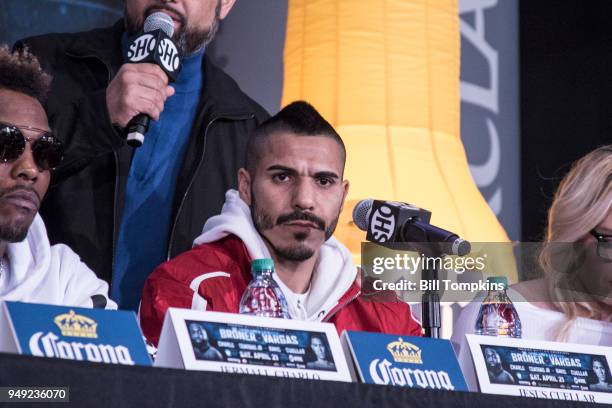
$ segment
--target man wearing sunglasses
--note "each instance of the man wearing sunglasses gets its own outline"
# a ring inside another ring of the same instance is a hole
[[[115,304],[107,298],[108,285],[94,274],[69,247],[61,244],[50,246],[44,224],[37,212],[49,185],[50,171],[61,162],[63,154],[62,144],[50,133],[47,117],[41,103],[47,91],[50,78],[41,68],[37,60],[26,51],[19,53],[10,53],[7,47],[0,47],[0,300],[22,301],[36,303],[60,304],[85,307],[116,308]]]

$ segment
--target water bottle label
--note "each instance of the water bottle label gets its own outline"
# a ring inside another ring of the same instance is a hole
[[[520,338],[522,333],[520,320],[515,308],[511,302],[507,303],[483,303],[481,307],[475,323],[475,333],[481,335],[498,336]]]
[[[283,311],[280,301],[273,287],[254,287],[252,288],[248,288],[241,302],[240,313],[268,317],[284,317]]]

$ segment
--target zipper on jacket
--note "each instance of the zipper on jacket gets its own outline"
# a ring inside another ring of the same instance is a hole
[[[116,230],[117,220],[116,220],[118,200],[119,178],[119,173],[120,169],[119,162],[119,158],[117,152],[113,149],[113,153],[115,165],[115,175],[116,173],[114,190],[113,209],[113,233],[112,237],[111,268],[111,285],[109,285],[109,295],[111,292],[111,287],[114,282],[114,279],[112,279],[114,268],[115,251],[116,243]]]
[[[116,226],[117,206],[119,179],[119,159],[117,151],[113,150],[113,154],[115,166],[115,183],[114,187],[113,210],[112,225],[113,223],[112,231],[113,233],[112,237],[111,258],[110,270],[109,299],[113,283],[114,283],[113,276],[115,254],[116,240]],[[107,88],[111,81],[111,70],[108,64],[96,55],[78,55],[66,52],[68,56],[79,59],[93,59],[98,61],[105,67],[107,74]]]
[[[202,151],[201,155],[195,170],[181,199],[181,201],[176,214],[174,218],[168,243],[167,254],[167,260],[170,260],[177,224],[186,200],[186,199],[204,161],[205,156],[208,132],[213,123],[220,119],[235,120],[242,120],[253,119],[254,115],[249,115],[234,116],[226,115],[222,115],[212,118],[208,123],[205,129]]]
[[[111,253],[109,293],[109,299],[113,284],[115,281],[113,278],[116,242],[117,207],[118,203],[119,174],[120,168],[119,163],[119,159],[117,151],[113,149],[113,153],[115,168],[115,179],[114,188],[113,207],[112,228]],[[90,55],[80,56],[67,53],[69,55],[76,58],[93,58],[103,64],[107,72],[107,83],[107,88],[111,81],[111,68],[101,59],[94,55]]]
[[[338,306],[334,309],[333,309],[331,313],[326,316],[320,321],[325,322],[326,322],[330,320],[335,314],[357,298],[361,293],[361,290],[358,290],[357,293],[348,300],[338,307]]]

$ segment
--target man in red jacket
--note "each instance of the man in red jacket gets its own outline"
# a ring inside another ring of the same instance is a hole
[[[261,125],[252,136],[247,147],[246,167],[238,171],[239,191],[229,190],[221,214],[208,220],[201,235],[195,240],[193,249],[158,267],[148,278],[145,284],[140,311],[141,326],[147,338],[157,345],[165,313],[168,307],[175,307],[238,313],[240,298],[251,279],[250,261],[259,258],[273,258],[275,265],[275,279],[285,296],[292,319],[333,322],[340,334],[343,330],[357,330],[407,335],[421,335],[421,327],[414,319],[407,304],[398,300],[394,293],[376,293],[363,296],[365,286],[347,248],[332,237],[349,187],[348,181],[343,178],[346,151],[342,140],[330,124],[310,105],[304,102],[293,102]]]

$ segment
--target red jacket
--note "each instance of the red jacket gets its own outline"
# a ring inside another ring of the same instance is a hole
[[[167,307],[188,308],[224,312],[238,313],[240,300],[243,293],[251,279],[250,265],[251,260],[247,249],[241,240],[233,234],[222,239],[198,246],[159,266],[149,277],[145,283],[140,311],[140,321],[143,332],[150,341],[157,345]],[[417,336],[421,336],[421,326],[414,320],[409,306],[396,298],[393,292],[379,292],[368,295],[363,295],[359,276],[334,307],[319,320],[334,323],[339,334],[346,330],[353,330]]]

